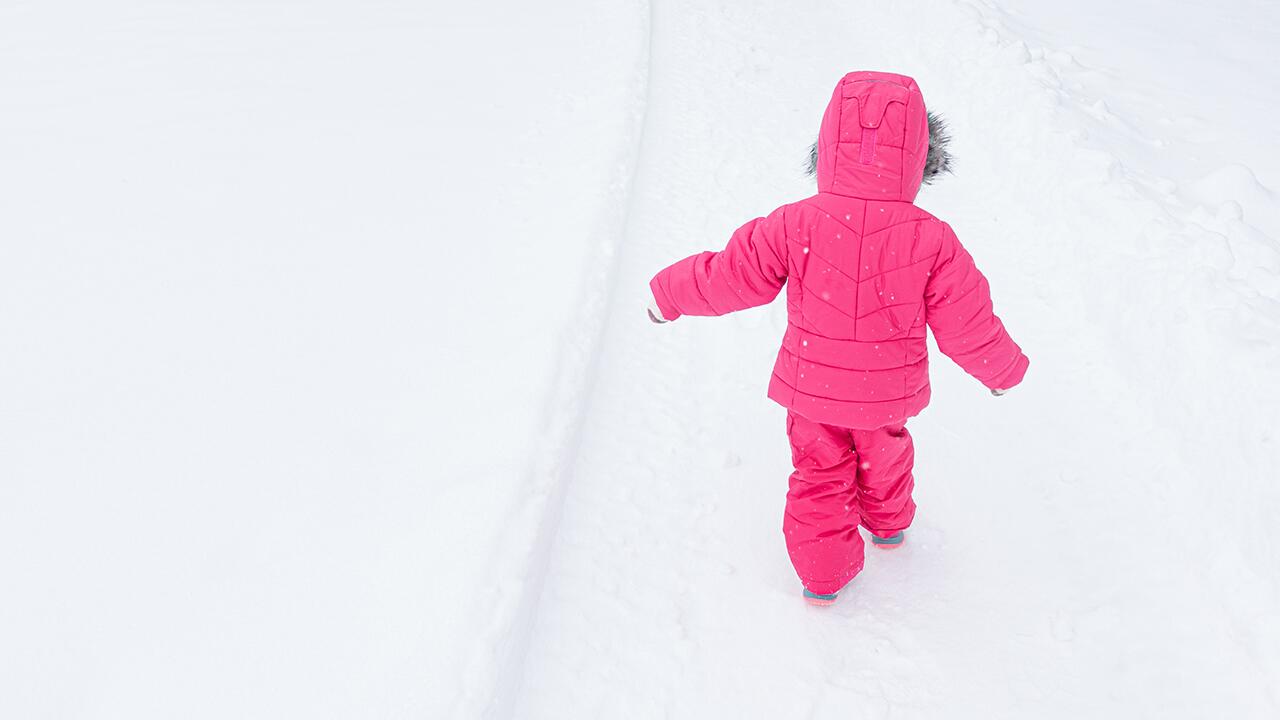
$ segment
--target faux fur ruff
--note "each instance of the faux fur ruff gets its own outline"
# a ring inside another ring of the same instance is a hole
[[[928,111],[927,116],[929,135],[929,146],[922,180],[923,184],[931,184],[940,173],[953,173],[952,157],[948,149],[951,137],[946,121],[939,115]],[[808,161],[806,167],[806,175],[815,176],[817,167],[817,142],[815,141],[810,148]]]

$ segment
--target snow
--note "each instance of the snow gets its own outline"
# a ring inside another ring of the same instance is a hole
[[[800,11],[726,0],[432,6],[386,0],[373,3],[19,3],[0,8],[0,577],[0,717],[1273,717],[1280,714],[1280,382],[1280,152],[1259,127],[1280,104],[1273,53],[1280,9],[1257,2],[1226,11],[1189,2],[816,2]],[[990,279],[999,314],[1033,360],[1025,383],[996,399],[932,348],[933,405],[909,425],[917,443],[917,521],[900,551],[868,551],[866,570],[830,609],[804,605],[779,532],[789,464],[782,410],[763,396],[785,317],[781,303],[723,318],[650,323],[646,279],[669,261],[722,244],[740,223],[813,191],[801,168],[834,81],[859,67],[910,73],[953,129],[956,172],[923,189],[918,203],[951,223]]]

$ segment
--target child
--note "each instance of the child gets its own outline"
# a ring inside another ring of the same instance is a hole
[[[659,272],[650,283],[655,303],[648,309],[653,322],[673,321],[683,315],[717,315],[769,303],[787,285],[788,323],[767,395],[788,409],[787,427],[795,470],[790,477],[783,528],[790,557],[810,603],[829,605],[864,565],[864,547],[857,525],[865,526],[878,548],[900,547],[914,515],[911,438],[903,424],[927,405],[930,394],[927,371],[926,323],[932,330],[940,350],[998,395],[1021,382],[1029,362],[993,312],[988,284],[949,226],[912,204],[928,165],[930,178],[947,167],[942,126],[928,117],[918,85],[908,76],[876,72],[852,72],[840,80],[826,109],[813,155],[819,193],[779,208],[738,228],[723,251],[698,253]]]

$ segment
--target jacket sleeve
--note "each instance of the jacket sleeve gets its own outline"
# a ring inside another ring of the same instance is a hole
[[[724,250],[717,252],[702,252],[675,263],[653,277],[649,285],[659,308],[666,320],[673,320],[682,315],[713,316],[766,304],[776,297],[787,280],[787,250],[785,232],[784,205],[765,217],[752,220],[735,231]]]
[[[944,237],[926,286],[926,320],[933,332],[940,350],[958,364],[961,368],[991,389],[1008,389],[1020,383],[1029,365],[1029,360],[1007,332],[1001,321],[994,313],[988,282],[950,228],[943,223]]]

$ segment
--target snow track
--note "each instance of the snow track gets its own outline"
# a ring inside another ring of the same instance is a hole
[[[583,285],[582,302],[568,325],[542,433],[526,486],[521,487],[491,566],[498,581],[493,592],[477,596],[484,606],[480,614],[490,619],[472,649],[474,653],[456,713],[459,717],[509,717],[524,671],[524,662],[566,493],[572,481],[574,461],[580,449],[596,382],[605,319],[610,314],[616,279],[618,249],[627,234],[633,188],[642,144],[648,90],[650,17],[648,4],[639,2],[633,18],[644,41],[636,45],[641,51],[630,81],[632,104],[616,170],[622,178],[612,186],[600,227],[600,241],[594,245]]]
[[[1273,508],[1277,490],[1259,484],[1275,462],[1259,456],[1275,425],[1275,411],[1248,398],[1276,391],[1252,379],[1276,357],[1274,344],[1245,349],[1238,327],[1214,327],[1212,307],[1244,306],[1229,277],[1203,276],[1204,244],[1177,239],[1182,220],[1142,198],[1119,156],[1091,139],[1059,60],[1071,56],[996,31],[999,10],[992,2],[822,7],[820,33],[810,12],[784,17],[739,2],[656,3],[653,28],[649,114],[617,280],[622,298],[609,316],[588,419],[574,464],[513,717],[727,717],[936,717],[1267,716],[1275,712],[1276,616],[1266,608],[1276,594],[1274,538],[1225,536],[1205,546],[1203,514],[1238,518],[1243,496]],[[781,305],[718,320],[683,319],[671,326],[649,327],[641,310],[647,277],[662,264],[699,249],[720,246],[737,224],[807,192],[796,170],[834,78],[850,68],[886,68],[911,73],[956,129],[959,173],[922,193],[921,204],[952,223],[993,281],[998,310],[1034,360],[1026,386],[996,401],[934,351],[935,405],[911,425],[917,439],[920,515],[907,549],[889,556],[871,553],[866,570],[835,609],[820,612],[801,604],[778,530],[788,464],[781,411],[762,397],[783,319]],[[1242,439],[1231,426],[1207,427],[1193,418],[1220,417],[1235,402],[1253,422]],[[1225,364],[1234,373],[1227,387],[1209,385]],[[1241,325],[1271,318],[1240,309]],[[1248,529],[1266,526],[1262,513],[1245,518]],[[1207,500],[1201,483],[1212,476],[1216,489]]]

